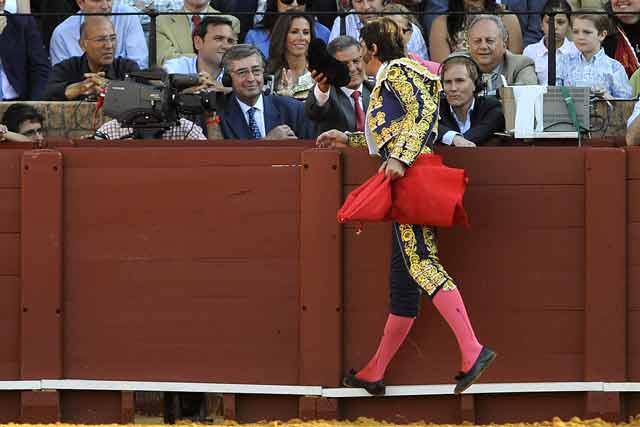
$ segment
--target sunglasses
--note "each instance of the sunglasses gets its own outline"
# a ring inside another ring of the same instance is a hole
[[[295,1],[297,2],[297,4],[302,6],[306,4],[305,3],[306,0],[278,0],[282,3],[286,5],[290,5]]]

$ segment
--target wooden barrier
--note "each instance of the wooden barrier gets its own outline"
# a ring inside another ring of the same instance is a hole
[[[387,315],[388,289],[389,224],[367,224],[359,236],[353,226],[338,227],[334,214],[344,195],[377,170],[377,162],[360,150],[315,150],[309,144],[149,143],[145,142],[70,145],[67,141],[46,150],[26,150],[14,144],[0,153],[0,380],[78,379],[338,387],[341,375],[350,367],[361,367],[375,350]],[[480,339],[500,352],[496,364],[483,376],[482,383],[559,382],[640,382],[639,343],[633,331],[638,323],[638,247],[640,150],[617,148],[490,147],[476,150],[442,149],[447,164],[465,168],[471,180],[465,200],[472,227],[439,230],[441,257],[461,289]],[[434,422],[499,422],[594,416],[620,420],[640,411],[638,393],[591,388],[585,391],[419,395],[378,398],[343,398],[252,392],[224,392],[224,413],[240,421],[302,417],[347,418],[368,416],[402,423],[422,419]],[[0,391],[0,421],[130,422],[135,405],[131,389],[73,389],[49,384],[38,389]],[[445,323],[425,297],[420,316],[384,378],[390,385],[451,384],[460,364],[456,342]]]

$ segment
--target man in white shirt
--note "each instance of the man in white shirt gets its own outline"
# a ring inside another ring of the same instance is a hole
[[[185,74],[197,74],[203,72],[207,72],[214,80],[221,81],[223,73],[222,64],[222,58],[229,48],[237,44],[237,34],[232,30],[232,21],[223,16],[208,16],[203,19],[197,32],[193,38],[195,48],[197,52],[197,56],[182,56],[166,61],[163,67],[170,74],[178,73]]]

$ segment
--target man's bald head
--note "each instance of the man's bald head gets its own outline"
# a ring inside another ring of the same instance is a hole
[[[116,50],[117,38],[112,21],[108,17],[100,16],[86,16],[81,28],[81,34],[79,42],[80,46],[84,51],[88,61],[91,70],[103,70],[108,68],[113,62]]]
[[[93,38],[98,31],[91,31],[94,30],[101,30],[107,27],[114,33],[114,28],[113,23],[108,16],[95,16],[91,15],[89,16],[85,16],[83,21],[80,27],[80,39],[89,39]]]

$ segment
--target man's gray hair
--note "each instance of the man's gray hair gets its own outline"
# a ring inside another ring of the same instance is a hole
[[[470,33],[472,28],[479,22],[487,20],[495,23],[498,29],[504,43],[506,44],[508,41],[508,32],[500,16],[484,14],[480,15],[475,15],[469,24],[467,32],[468,35]]]
[[[327,46],[327,51],[331,56],[335,57],[336,53],[344,50],[354,46],[359,49],[361,44],[354,38],[350,36],[344,35],[345,36],[340,36],[332,40]]]
[[[231,62],[239,60],[256,55],[260,58],[263,68],[266,64],[263,55],[259,49],[253,45],[247,44],[240,44],[230,47],[222,58],[222,65],[225,70],[230,70],[229,66]]]

